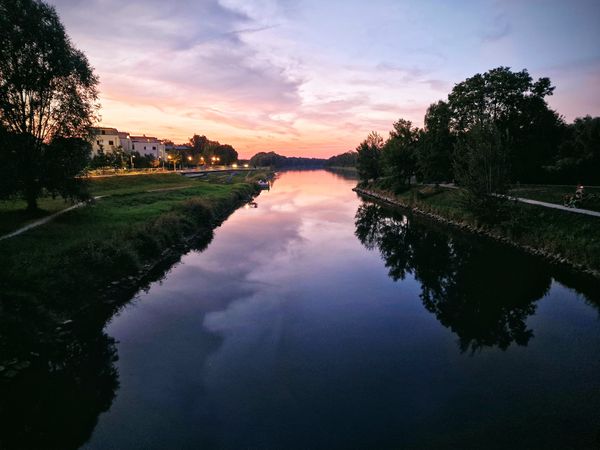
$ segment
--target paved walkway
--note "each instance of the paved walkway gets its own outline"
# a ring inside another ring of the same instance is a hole
[[[10,233],[0,237],[0,241],[17,236],[29,230],[45,224],[53,220],[57,217],[72,210],[86,205],[88,202],[82,202],[40,219],[30,223]],[[140,192],[142,193],[149,193],[170,191],[183,189],[191,187],[188,183],[187,185],[165,188],[153,189]],[[93,199],[96,200],[107,197],[111,195],[95,196]],[[214,172],[228,172],[224,170],[214,170]]]
[[[600,212],[584,209],[576,208],[572,208],[557,204],[553,203],[544,202],[530,199],[518,197],[511,197],[507,197],[512,200],[517,200],[517,201],[533,205],[541,206],[549,208],[554,209],[575,213],[596,217],[600,217]]]
[[[0,241],[6,239],[14,237],[19,235],[33,228],[40,226],[49,222],[55,218],[67,212],[85,205],[88,203],[86,202],[81,202],[70,207],[66,208],[48,216],[30,223],[29,224],[18,229],[17,230],[3,236],[0,236]],[[94,197],[94,201],[101,198],[104,196],[98,196]]]
[[[558,204],[546,202],[525,198],[520,197],[506,196],[507,198],[524,203],[539,206],[575,213],[596,217],[600,217],[600,212],[596,211],[578,208],[574,208],[568,207]],[[458,189],[457,185],[451,184],[441,184],[438,186],[451,189]]]

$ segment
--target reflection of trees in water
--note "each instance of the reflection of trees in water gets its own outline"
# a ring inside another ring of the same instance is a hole
[[[546,270],[530,258],[496,244],[465,236],[453,236],[439,230],[434,226],[421,223],[373,204],[362,204],[356,215],[356,235],[368,249],[378,248],[389,270],[389,276],[395,280],[402,279],[410,272],[422,285],[421,299],[428,311],[432,312],[443,325],[450,328],[459,338],[459,345],[462,350],[476,350],[486,346],[496,346],[504,350],[513,342],[519,345],[526,345],[534,334],[526,325],[526,319],[535,312],[535,302],[546,294],[552,281]]]
[[[31,366],[11,379],[0,378],[0,449],[77,449],[89,440],[100,414],[109,409],[118,389],[118,371],[114,364],[118,358],[114,340],[102,331],[106,323],[140,290],[148,290],[152,282],[162,280],[181,259],[181,254],[174,253],[158,265],[140,282],[120,289],[111,296],[100,298],[92,293],[83,298],[75,298],[64,292],[49,293],[44,305],[20,302],[15,299],[3,298],[0,319],[0,364],[6,360],[31,361]],[[191,250],[203,251],[212,240],[213,234],[209,231],[188,244]],[[57,318],[75,318],[70,326],[65,326],[61,332],[56,329]]]
[[[11,383],[0,383],[0,448],[13,449],[77,449],[88,440],[95,426],[99,414],[110,407],[118,386],[118,375],[114,363],[117,359],[114,341],[102,332],[81,336],[71,335],[63,337],[67,343],[60,348],[54,346],[51,358],[36,361],[35,366],[18,377]]]

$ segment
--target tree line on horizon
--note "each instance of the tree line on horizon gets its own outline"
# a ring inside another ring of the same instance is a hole
[[[290,157],[278,154],[272,151],[270,152],[259,152],[250,158],[250,165],[254,167],[292,168],[322,168],[325,164],[326,160],[321,158],[295,157]]]

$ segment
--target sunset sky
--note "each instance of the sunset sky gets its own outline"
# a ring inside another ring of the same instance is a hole
[[[517,70],[527,68],[534,77],[548,76],[557,88],[549,103],[569,120],[586,114],[600,115],[600,1],[520,1],[516,0],[428,1],[374,0],[370,1],[286,0],[52,0],[75,45],[86,53],[100,78],[102,125],[184,142],[195,132],[234,146],[243,158],[264,150],[289,155],[326,157],[354,148],[372,129],[386,135],[393,122],[402,116],[420,126],[428,104],[446,97],[453,85],[474,74],[502,65]]]

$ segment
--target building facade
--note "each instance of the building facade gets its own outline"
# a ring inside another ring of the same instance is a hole
[[[99,127],[93,129],[92,146],[93,155],[97,155],[99,152],[108,153],[118,151],[122,151],[126,153],[138,152],[142,155],[151,155],[158,159],[165,159],[165,146],[163,142],[155,137],[150,137],[145,135],[139,136],[133,136],[126,132],[120,132],[115,128]]]
[[[119,131],[115,128],[110,128],[100,127],[94,129],[94,135],[92,139],[92,151],[94,155],[98,154],[100,152],[113,152],[117,150],[121,144],[120,145]]]
[[[131,151],[140,153],[142,155],[151,155],[158,159],[165,159],[165,146],[163,142],[155,137],[148,137],[144,135],[142,136],[130,136],[131,144]]]

